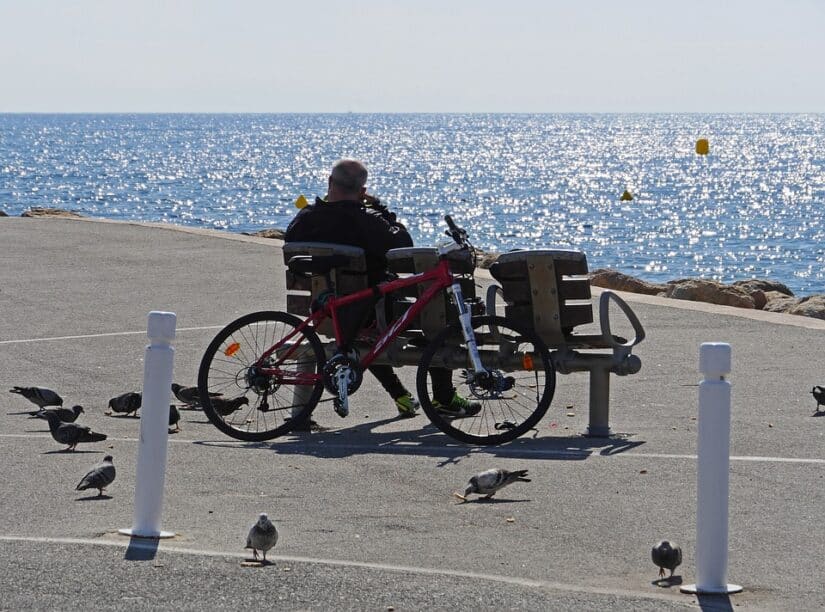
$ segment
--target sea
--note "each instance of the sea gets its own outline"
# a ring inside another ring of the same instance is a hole
[[[654,282],[697,276],[726,282],[761,277],[783,282],[798,295],[825,293],[825,114],[341,114],[0,114],[0,210],[15,216],[32,207],[55,207],[106,219],[158,222],[247,233],[270,228],[284,229],[296,212],[296,198],[324,196],[330,166],[341,157],[361,159],[370,170],[368,189],[402,218],[417,245],[432,245],[445,241],[443,216],[450,213],[479,249],[495,252],[524,248],[572,248],[586,252],[590,269],[609,267]],[[695,153],[698,139],[708,140],[708,155]]]

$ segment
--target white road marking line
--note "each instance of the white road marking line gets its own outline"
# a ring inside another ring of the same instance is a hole
[[[147,330],[135,331],[112,332],[93,334],[75,335],[54,337],[36,338],[8,340],[0,340],[0,345],[18,344],[44,342],[70,340],[123,336],[134,335],[145,335]],[[177,328],[175,332],[197,331],[222,329],[225,325],[217,325],[213,326],[189,327],[181,328]]]
[[[346,560],[291,556],[270,555],[268,560],[285,562],[302,563],[340,567],[354,567],[408,574],[412,573],[427,576],[436,575],[486,581],[493,581],[522,587],[546,589],[565,592],[598,594],[671,601],[685,601],[684,596],[676,594],[657,593],[648,591],[594,587],[510,576],[481,573],[477,572]],[[137,541],[133,542],[124,536],[119,540],[48,537],[8,536],[0,535],[0,541],[51,544],[109,546],[124,548],[132,547],[155,548],[158,541],[145,542]],[[215,551],[170,546],[165,542],[160,542],[156,549],[163,552],[212,557],[245,559],[250,555],[243,553]]]
[[[460,454],[521,456],[539,459],[565,457],[588,459],[609,458],[667,459],[686,460],[697,460],[697,454],[671,454],[635,452],[631,451],[602,454],[596,448],[593,452],[544,449],[522,449],[508,448],[500,449],[447,447],[426,445],[417,445],[410,443],[391,445],[374,445],[330,444],[325,442],[322,448],[327,449],[382,453],[390,449],[397,450],[398,453],[444,455]],[[168,442],[184,444],[198,444],[204,446],[225,446],[229,447],[258,446],[263,450],[277,452],[278,442],[244,442],[232,440],[192,440],[170,437]],[[730,457],[730,461],[799,464],[825,464],[825,459],[815,458],[776,457],[764,456],[734,456]],[[0,438],[50,438],[49,434],[0,434]],[[106,442],[139,442],[138,438],[121,438],[109,437]],[[280,443],[290,444],[291,440],[284,440]]]

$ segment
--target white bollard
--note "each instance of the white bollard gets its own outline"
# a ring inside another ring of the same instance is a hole
[[[148,316],[148,336],[150,340],[145,353],[143,393],[140,420],[140,433],[136,475],[134,520],[132,529],[119,529],[120,533],[132,536],[152,538],[165,538],[175,536],[173,532],[161,531],[161,520],[167,452],[169,409],[173,376],[174,348],[170,345],[175,336],[176,322],[176,313],[153,311]]]
[[[724,378],[731,370],[731,346],[726,343],[703,343],[700,348],[700,370],[705,376],[699,386],[697,461],[696,574],[697,583],[681,587],[682,592],[698,594],[723,594],[741,592],[742,586],[727,583],[728,541],[728,522],[731,384]]]

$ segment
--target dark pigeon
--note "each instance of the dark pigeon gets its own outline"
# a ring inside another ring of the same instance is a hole
[[[56,392],[50,389],[42,387],[26,387],[14,386],[9,392],[19,394],[38,406],[41,409],[48,406],[63,406],[63,400]]]
[[[46,420],[48,421],[51,434],[54,439],[59,443],[68,445],[67,450],[75,450],[78,443],[86,443],[97,442],[106,440],[107,436],[101,433],[93,432],[90,427],[79,425],[75,423],[69,423],[61,422],[57,416],[53,414],[46,414]]]
[[[142,397],[141,393],[135,392],[127,392],[109,400],[108,405],[109,411],[104,414],[110,415],[116,413],[136,416],[137,410],[141,407],[142,401]]]
[[[651,557],[653,562],[659,569],[659,579],[663,578],[665,574],[665,569],[670,570],[670,577],[672,577],[676,567],[680,565],[682,561],[682,549],[674,543],[667,540],[662,540],[655,545],[651,551]]]
[[[179,401],[190,409],[194,409],[200,407],[201,401],[198,387],[193,386],[185,387],[174,382],[171,386],[172,392]],[[217,397],[222,394],[210,392],[209,397]]]
[[[248,535],[245,549],[253,549],[253,556],[256,561],[258,558],[258,550],[262,551],[262,562],[266,565],[266,552],[277,544],[278,536],[278,532],[276,527],[268,518],[267,513],[261,513],[257,522],[251,528]]]
[[[817,402],[816,412],[819,413],[821,405],[825,404],[825,387],[821,386],[813,386],[811,393]]]
[[[466,502],[467,496],[472,493],[483,495],[488,499],[492,497],[497,491],[506,486],[515,482],[530,482],[531,480],[526,477],[529,470],[523,470],[511,471],[499,468],[494,468],[477,474],[470,478],[469,482],[463,494],[457,493],[453,494]]]
[[[78,417],[81,413],[85,412],[82,406],[78,405],[74,405],[71,409],[59,407],[46,408],[39,411],[30,412],[30,418],[36,418],[47,419],[46,414],[54,414],[63,422],[75,422]]]
[[[249,402],[245,395],[231,399],[227,399],[220,397],[211,398],[210,401],[211,405],[215,412],[222,416],[227,416],[236,411],[243,405],[247,405]]]
[[[112,483],[115,479],[116,471],[113,462],[113,457],[110,455],[106,455],[101,463],[92,468],[81,480],[75,489],[81,491],[94,488],[98,489],[99,493],[98,496],[102,496],[104,488]]]

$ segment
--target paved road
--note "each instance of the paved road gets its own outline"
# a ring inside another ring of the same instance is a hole
[[[251,445],[226,438],[197,411],[183,412],[182,432],[170,437],[163,526],[179,535],[148,550],[115,533],[132,522],[138,420],[103,416],[108,398],[141,385],[146,316],[151,309],[177,312],[175,380],[193,385],[201,353],[220,326],[249,311],[284,308],[283,266],[278,241],[90,220],[4,218],[0,220],[0,382],[6,387],[41,383],[86,408],[83,422],[111,436],[76,453],[62,453],[41,422],[14,413],[30,407],[12,393],[0,395],[0,463],[5,481],[0,502],[0,609],[131,608],[236,609],[258,605],[281,609],[683,609],[819,610],[825,607],[825,594],[817,568],[825,554],[821,510],[825,505],[825,418],[815,418],[810,386],[824,383],[825,321],[637,296],[629,296],[649,335],[637,349],[644,367],[636,376],[612,379],[612,439],[587,439],[577,435],[587,424],[587,377],[582,374],[560,376],[555,400],[536,435],[499,448],[477,449],[455,443],[430,426],[424,417],[398,421],[390,403],[370,377],[353,400],[351,416],[342,421],[323,403],[315,417],[330,430]],[[652,584],[657,572],[649,560],[650,545],[665,536],[683,544],[685,561],[677,573],[686,584],[695,580],[695,466],[698,347],[703,341],[730,341],[734,350],[729,581],[744,585],[746,592],[729,598],[696,598]],[[474,472],[494,466],[530,469],[533,483],[513,485],[492,502],[459,504],[450,496]],[[261,510],[275,519],[282,534],[269,568],[242,567],[245,532]],[[78,480],[105,453],[113,453],[119,474],[106,499],[94,500],[73,490]],[[404,368],[401,376],[413,387],[414,369]]]

